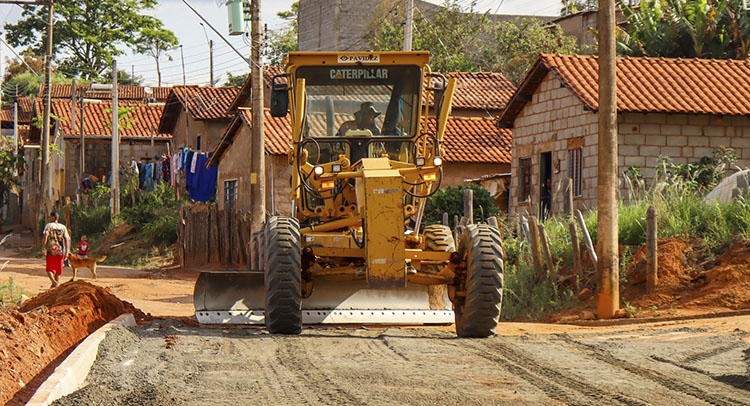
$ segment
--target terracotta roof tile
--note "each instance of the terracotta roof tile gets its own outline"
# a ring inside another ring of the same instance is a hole
[[[128,85],[118,85],[118,100],[140,100],[153,99],[158,102],[165,102],[172,87],[148,87],[151,93],[146,92],[147,87]],[[87,98],[94,99],[112,99],[111,92],[96,91],[91,90],[89,85],[79,85],[76,86],[76,95],[79,97],[83,95]],[[72,94],[72,84],[52,84],[50,88],[51,98],[56,99],[70,99]],[[45,86],[42,84],[39,90],[38,97],[43,99]]]
[[[493,163],[502,164],[511,162],[511,130],[496,128],[494,118],[481,118],[451,117],[448,121],[446,132],[442,145],[445,161],[451,163]],[[264,124],[265,148],[267,153],[273,155],[287,155],[291,142],[291,125],[289,117],[275,118],[270,115],[270,109],[265,109]],[[218,161],[227,145],[231,144],[239,131],[239,122],[233,121],[225,134],[224,138],[215,152],[215,157]],[[243,123],[250,126],[252,122],[252,111],[248,109],[241,109],[239,113]],[[436,121],[433,117],[428,123],[429,131],[434,134]]]
[[[730,60],[650,58],[644,57],[617,57],[617,111],[733,115],[750,115],[750,81],[740,79],[750,77],[750,60]],[[598,69],[597,58],[593,56],[543,54],[539,61],[549,70],[553,71],[583,102],[589,109],[598,110]]]
[[[32,97],[26,96],[21,96],[16,99],[18,103],[18,123],[30,124],[33,117],[34,102]],[[14,111],[13,104],[9,106],[5,106],[0,114],[0,117],[3,123],[8,123],[12,124],[14,120]]]
[[[156,139],[167,139],[172,137],[168,134],[161,134],[157,132],[163,106],[124,101],[117,104],[121,107],[132,108],[126,120],[131,128],[120,127],[119,134],[121,138],[145,138],[150,139],[153,132]],[[99,103],[86,103],[84,110],[84,136],[93,138],[98,137],[111,138],[112,104],[106,100]],[[61,119],[57,123],[61,130],[67,135],[75,135],[80,134],[80,104],[77,105],[77,120],[73,122],[71,114],[71,105],[69,100],[52,100],[52,113]]]
[[[499,129],[495,124],[495,119],[491,118],[457,117],[451,117],[448,121],[446,130],[442,145],[444,160],[450,163],[495,163],[500,164],[511,163],[512,131],[505,129]],[[428,124],[431,134],[435,131],[436,120],[432,118]]]
[[[503,110],[517,88],[500,73],[486,72],[451,72],[446,74],[446,78],[457,78],[457,87],[455,92],[452,106],[454,109]]]
[[[192,117],[197,120],[225,119],[229,117],[227,114],[228,109],[239,92],[239,88],[233,87],[218,87],[176,86],[172,88],[172,94],[182,106],[188,103],[188,109]],[[171,104],[174,100],[171,96],[166,103]]]

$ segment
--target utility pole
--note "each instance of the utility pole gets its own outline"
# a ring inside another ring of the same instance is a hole
[[[214,80],[213,57],[213,41],[208,38],[206,29],[204,24],[202,22],[198,24],[203,28],[203,29],[209,48],[209,70],[210,76],[209,87],[214,87]]]
[[[612,319],[619,308],[619,266],[618,231],[617,180],[618,151],[617,128],[616,87],[615,20],[614,0],[598,0],[599,53],[598,58],[599,70],[598,154],[598,185],[597,199],[598,203],[597,248],[599,258],[597,264],[597,285],[598,289],[597,314],[600,319]]]
[[[413,12],[414,4],[413,0],[406,0],[406,18],[404,30],[404,38],[403,51],[412,51],[412,41],[413,19]]]
[[[260,21],[261,0],[252,0],[251,5],[251,68],[252,92],[251,167],[250,179],[251,185],[251,203],[252,222],[251,231],[254,233],[262,230],[265,220],[265,174],[264,121],[264,112],[263,82],[261,61],[262,29]]]
[[[53,0],[49,0],[48,5],[47,46],[47,50],[45,58],[45,85],[44,102],[43,125],[41,144],[41,177],[42,191],[43,211],[42,216],[45,220],[51,209],[52,183],[49,161],[50,120],[51,110],[51,88],[52,60],[53,46],[54,4]]]
[[[112,168],[110,180],[111,185],[111,218],[113,222],[115,217],[120,211],[119,186],[119,146],[120,142],[118,124],[119,124],[118,103],[118,88],[117,65],[114,59],[112,65],[112,136],[111,159],[111,164]]]
[[[213,54],[213,40],[209,40],[209,58],[210,78],[210,87],[214,87],[214,75]]]

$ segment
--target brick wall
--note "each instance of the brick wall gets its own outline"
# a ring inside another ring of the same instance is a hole
[[[531,102],[527,104],[515,121],[513,131],[513,159],[511,167],[511,213],[525,212],[535,215],[539,214],[540,194],[540,175],[539,168],[540,154],[544,152],[552,152],[552,175],[553,193],[552,212],[562,212],[563,201],[562,184],[568,177],[568,149],[581,147],[583,151],[582,195],[574,199],[576,208],[592,207],[596,198],[597,176],[596,149],[597,117],[592,112],[584,110],[583,105],[578,98],[552,75],[548,75],[534,94]],[[531,200],[527,202],[519,202],[518,190],[519,186],[518,158],[531,158],[532,165],[531,180]]]
[[[540,153],[552,152],[553,213],[563,211],[563,183],[568,176],[568,149],[582,148],[582,195],[574,198],[574,208],[582,210],[596,207],[597,196],[598,146],[598,115],[584,109],[583,103],[552,74],[548,74],[515,121],[513,131],[513,156],[511,186],[511,213],[525,212],[535,215],[539,213],[540,179]],[[629,166],[638,167],[647,183],[653,180],[659,155],[669,156],[676,163],[695,162],[706,156],[711,157],[716,148],[727,147],[735,149],[740,167],[750,166],[750,117],[738,117],[669,113],[639,113],[619,112],[618,117],[618,160],[621,196],[628,197],[622,175]],[[531,158],[531,201],[519,202],[518,193],[519,181],[518,158]]]

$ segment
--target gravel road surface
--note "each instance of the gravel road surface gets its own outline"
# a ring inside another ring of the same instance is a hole
[[[447,329],[388,327],[307,327],[300,336],[276,336],[255,328],[199,328],[185,326],[173,318],[130,329],[118,327],[106,336],[85,388],[57,401],[55,405],[118,405],[295,404],[318,405],[371,404],[432,405],[438,404],[631,405],[750,405],[750,332],[724,323],[724,330],[673,323],[545,334],[541,333],[504,335],[501,323],[498,336],[485,339],[460,339]]]

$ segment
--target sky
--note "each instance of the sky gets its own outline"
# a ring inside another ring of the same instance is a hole
[[[214,81],[221,85],[227,80],[227,71],[235,75],[248,73],[249,67],[242,57],[250,57],[250,47],[243,35],[231,36],[227,35],[228,18],[225,0],[186,0],[209,24],[204,23],[182,0],[159,0],[159,6],[148,13],[161,19],[165,27],[173,31],[180,41],[182,48],[168,52],[171,62],[165,55],[160,58],[162,78],[161,86],[183,85],[183,61],[184,63],[184,83],[189,84],[208,85],[210,76],[209,40],[213,41],[213,53]],[[559,14],[560,0],[475,0],[475,11],[503,14],[516,14],[546,16]],[[143,79],[143,85],[152,86],[157,85],[156,65],[153,58],[143,55],[124,55],[117,58],[117,67]],[[261,20],[271,30],[283,29],[283,21],[275,15],[280,11],[289,10],[294,0],[261,0]],[[18,5],[0,4],[0,27],[6,23],[15,21],[20,17],[21,9]],[[7,63],[7,58],[17,58],[6,45],[2,44],[0,51],[3,68]],[[468,7],[473,0],[458,0],[462,6]],[[222,38],[223,36],[239,53],[235,52]],[[436,4],[443,4],[442,0],[428,0]],[[222,36],[217,33],[210,27],[214,27]]]

